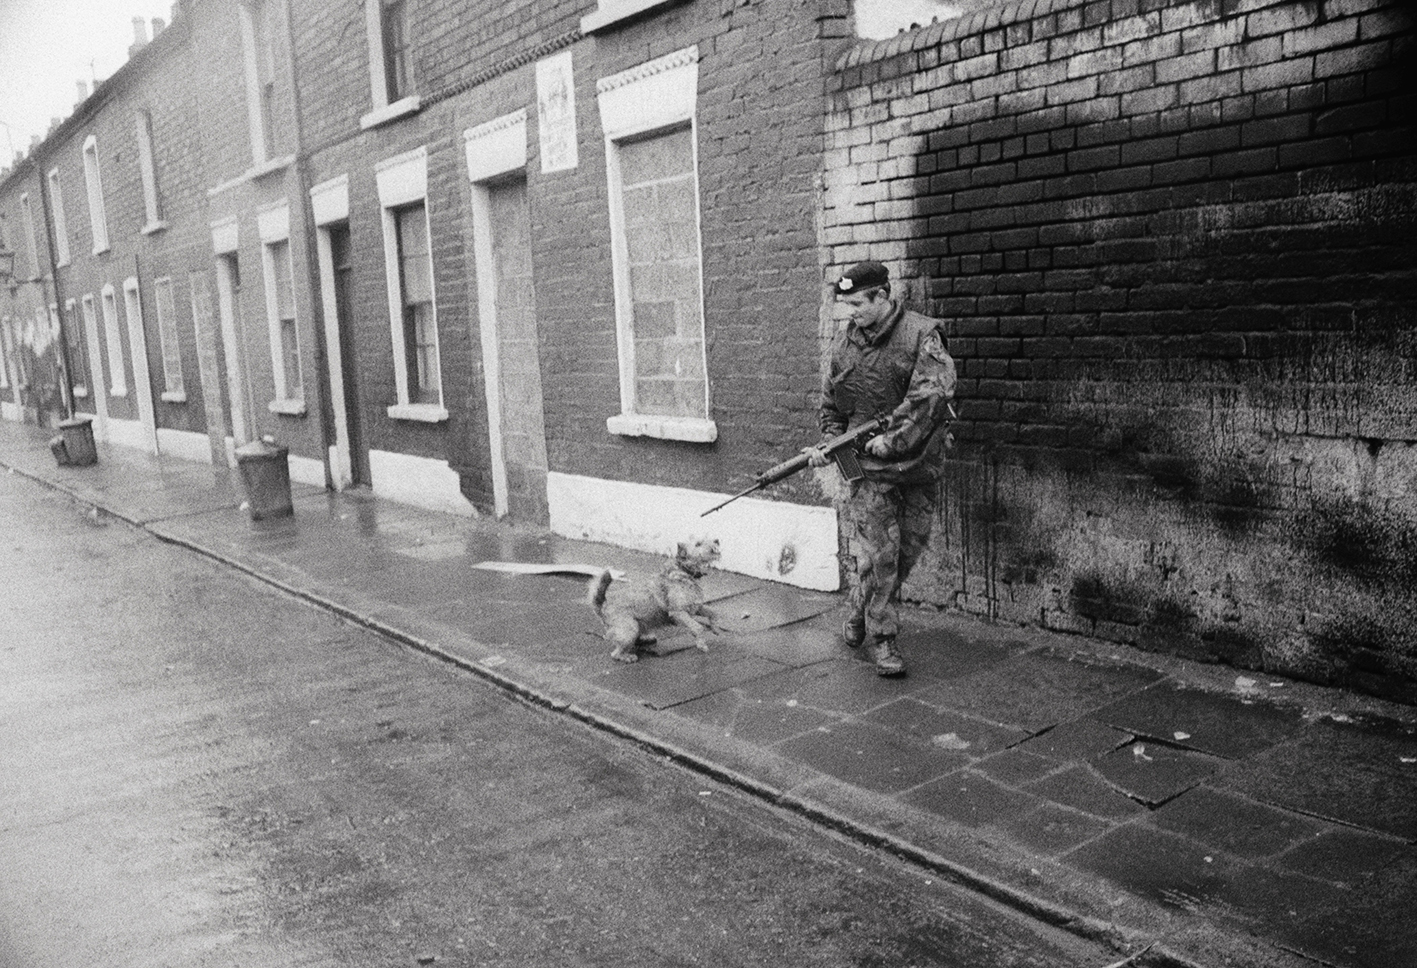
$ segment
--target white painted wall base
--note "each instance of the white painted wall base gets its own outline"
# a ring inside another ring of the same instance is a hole
[[[323,462],[316,459],[294,455],[288,455],[289,476],[292,482],[302,483],[322,488],[326,486],[325,466]]]
[[[212,463],[211,441],[207,435],[165,428],[157,428],[157,436],[160,453],[200,463]]]
[[[151,451],[151,438],[140,420],[110,417],[107,422],[106,439],[108,443]]]
[[[837,519],[835,509],[744,498],[704,519],[698,515],[727,497],[717,493],[607,480],[553,472],[547,478],[551,531],[565,537],[602,542],[661,554],[671,554],[678,542],[696,537],[719,537],[722,550],[722,569],[820,591],[837,591],[840,586]]]
[[[376,495],[420,507],[471,517],[477,516],[476,508],[461,494],[459,476],[445,461],[377,450],[369,450],[371,489]]]
[[[0,418],[7,420],[18,422],[22,421],[22,415],[20,407],[17,404],[9,402],[0,402]]]

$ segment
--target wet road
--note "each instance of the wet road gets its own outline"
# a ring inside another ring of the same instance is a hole
[[[0,474],[0,968],[95,966],[562,966],[793,965],[1099,968],[1120,956],[1024,919],[558,715],[527,707],[460,671],[394,645],[88,508],[13,474]]]

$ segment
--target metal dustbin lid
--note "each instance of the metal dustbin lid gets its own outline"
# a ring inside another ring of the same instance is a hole
[[[93,418],[87,415],[78,414],[68,419],[62,421],[57,425],[61,429],[84,426],[92,422]]]
[[[256,460],[281,457],[288,453],[288,449],[282,446],[276,446],[272,440],[258,439],[236,448],[234,452],[239,462],[246,460]]]

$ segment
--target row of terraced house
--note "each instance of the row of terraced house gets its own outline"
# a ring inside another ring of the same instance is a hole
[[[0,408],[5,418],[49,425],[80,412],[106,442],[222,465],[240,444],[267,435],[289,448],[292,479],[656,551],[693,532],[720,536],[728,569],[815,589],[839,587],[837,514],[810,474],[703,518],[698,514],[815,437],[823,347],[837,324],[828,287],[846,265],[867,257],[887,262],[908,305],[947,320],[960,373],[960,416],[934,538],[905,595],[923,603],[1411,698],[1417,695],[1417,258],[1417,55],[1412,11],[1397,0],[1034,0],[941,7],[939,20],[865,40],[854,0],[177,0],[170,23],[148,40],[141,25],[131,58],[0,176],[0,246],[14,253],[13,277],[0,290]]]

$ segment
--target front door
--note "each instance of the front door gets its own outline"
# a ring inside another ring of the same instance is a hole
[[[346,458],[351,484],[368,486],[370,482],[368,451],[363,441],[359,407],[357,350],[352,309],[354,302],[354,275],[351,260],[351,240],[348,222],[334,223],[328,227],[339,350],[339,374],[332,374],[332,381],[337,376],[342,390]]]

